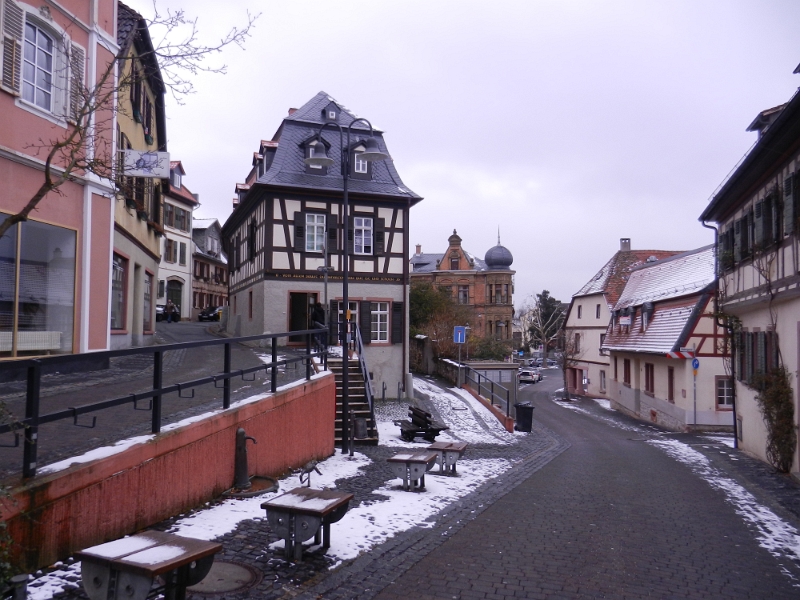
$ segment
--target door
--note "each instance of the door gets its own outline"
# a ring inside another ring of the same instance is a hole
[[[179,281],[171,280],[167,282],[167,300],[171,300],[176,307],[177,311],[177,317],[180,318],[182,311],[181,303],[182,304],[183,283]]]
[[[289,301],[290,305],[289,324],[289,331],[293,331],[306,330],[310,329],[310,316],[313,306],[318,300],[318,293],[298,293],[290,292],[290,296]],[[304,343],[306,338],[302,335],[290,336],[288,341],[293,342]]]

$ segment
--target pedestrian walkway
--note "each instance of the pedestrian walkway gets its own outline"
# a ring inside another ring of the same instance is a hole
[[[358,448],[353,459],[338,454],[318,465],[322,475],[312,474],[312,487],[332,487],[356,494],[349,513],[332,528],[332,544],[326,555],[312,550],[301,564],[283,559],[282,542],[270,531],[259,504],[270,497],[220,501],[161,523],[157,529],[222,542],[219,564],[237,566],[250,575],[248,583],[227,591],[208,589],[189,598],[483,598],[673,597],[678,598],[798,598],[799,520],[793,509],[800,487],[793,480],[769,473],[756,462],[729,448],[730,437],[679,436],[629,419],[589,399],[556,403],[543,383],[529,389],[536,408],[532,433],[507,434],[480,404],[462,391],[442,389],[434,381],[417,379],[414,388],[423,405],[451,428],[438,439],[468,442],[469,448],[460,463],[458,478],[428,474],[425,493],[403,492],[385,460],[402,449],[425,447],[425,443],[403,443],[392,420],[406,416],[406,402],[386,402],[377,407],[382,445]],[[76,565],[65,565],[31,583],[31,598],[83,598]],[[735,485],[752,492],[747,511],[752,516],[775,515],[760,521],[748,521],[727,493],[742,496]],[[280,482],[282,492],[300,484],[295,474]]]

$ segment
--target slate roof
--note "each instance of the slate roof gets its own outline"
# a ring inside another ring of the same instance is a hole
[[[329,166],[325,175],[306,173],[304,143],[316,135],[322,123],[322,110],[331,102],[335,102],[340,109],[339,123],[345,128],[358,118],[322,90],[299,109],[285,118],[276,136],[278,143],[274,157],[268,169],[255,183],[262,186],[273,186],[342,192],[340,135],[337,127],[329,126],[323,130],[321,137],[329,144],[328,155],[336,162]],[[372,180],[349,178],[349,190],[353,193],[386,196],[412,200],[412,205],[423,199],[407,187],[402,181],[391,159],[372,162]],[[368,128],[359,123],[354,125],[350,140],[353,144],[368,137]],[[380,148],[388,153],[381,131],[374,129],[374,135]],[[347,130],[342,140],[347,144]]]
[[[715,259],[714,245],[709,245],[696,250],[682,253],[651,263],[647,263],[631,271],[626,284],[613,310],[621,310],[631,307],[638,307],[631,326],[621,326],[612,321],[607,328],[603,348],[609,350],[652,353],[665,353],[679,349],[686,341],[712,296],[716,282],[714,269]],[[646,330],[642,330],[642,304],[653,303],[653,311]]]
[[[715,253],[713,244],[699,249],[679,254],[650,264],[646,264],[631,272],[624,290],[614,307],[615,310],[640,305],[646,302],[657,302],[665,299],[682,297],[703,291],[715,282]]]
[[[426,273],[437,272],[437,261],[442,261],[446,254],[421,253],[412,255],[410,262],[412,269],[412,273]],[[470,260],[474,262],[474,267],[468,269],[480,272],[490,270],[484,261],[468,252],[462,248],[465,254]]]
[[[645,264],[649,257],[654,257],[659,260],[678,254],[681,251],[645,250],[630,250],[628,251],[618,251],[591,280],[584,285],[573,297],[577,297],[603,293],[610,310],[616,304],[626,284],[628,277],[632,270]]]
[[[215,222],[219,222],[216,218],[194,218],[194,216],[192,220],[193,226],[193,230],[202,230],[212,226]]]

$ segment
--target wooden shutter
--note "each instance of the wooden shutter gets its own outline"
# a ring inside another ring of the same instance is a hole
[[[363,344],[370,344],[371,340],[372,302],[368,301],[361,301],[359,304],[359,326]]]
[[[22,46],[24,23],[24,11],[10,0],[5,0],[3,8],[3,29],[2,33],[3,47],[2,76],[1,82],[3,87],[15,94],[20,94],[21,78]]]
[[[335,345],[339,340],[339,328],[338,301],[334,300],[330,300],[329,305],[329,339],[328,341],[329,345]]]
[[[69,114],[72,120],[77,122],[81,110],[84,104],[83,98],[84,86],[85,58],[85,54],[84,50],[75,44],[71,44],[71,50],[69,59],[70,63],[70,109]]]
[[[391,329],[391,344],[398,344],[403,343],[404,321],[404,302],[392,302]]]
[[[187,247],[186,243],[181,242],[180,245],[180,259],[179,263],[182,265],[186,265],[186,251]]]
[[[381,218],[375,219],[374,242],[374,253],[376,256],[386,254],[385,239],[385,219]]]
[[[742,258],[742,237],[741,233],[742,227],[742,220],[741,219],[734,221],[734,232],[733,249],[734,261],[739,262]]]
[[[764,201],[760,201],[755,203],[754,221],[755,219],[755,229],[754,242],[756,246],[761,246],[765,243],[764,236]]]
[[[305,250],[305,213],[299,211],[294,213],[294,243],[293,247],[295,251],[304,252]]]
[[[767,369],[766,342],[766,332],[762,331],[756,332],[756,374],[765,374]]]
[[[784,180],[783,218],[783,222],[784,226],[783,231],[786,236],[794,232],[795,224],[795,211],[794,188],[794,175],[791,175]]]
[[[338,249],[337,239],[338,241],[338,215],[326,215],[327,231],[327,249],[329,255]]]

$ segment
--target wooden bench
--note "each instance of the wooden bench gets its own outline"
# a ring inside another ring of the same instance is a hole
[[[468,445],[466,442],[435,442],[427,447],[428,450],[437,452],[438,457],[437,460],[440,468],[439,473],[456,475],[456,462],[464,453]]]
[[[184,537],[157,531],[148,531],[136,535],[91,547],[75,554],[81,562],[81,573],[83,586],[90,600],[144,600],[150,592],[156,577],[161,576],[165,582],[164,594],[165,600],[186,600],[186,587],[200,583],[209,572],[214,560],[214,555],[222,549],[222,544]]]
[[[403,480],[403,488],[407,491],[415,488],[419,491],[425,490],[425,473],[433,467],[436,463],[438,456],[437,452],[427,451],[412,452],[400,453],[387,459],[394,474]]]
[[[401,430],[401,438],[412,443],[417,435],[422,435],[423,439],[434,443],[436,436],[442,431],[449,429],[448,427],[440,423],[434,421],[431,413],[419,408],[410,405],[408,415],[412,420],[395,420],[394,424],[400,426]]]
[[[354,494],[333,490],[321,490],[299,487],[261,504],[266,511],[268,522],[273,530],[285,540],[285,557],[298,562],[302,561],[303,542],[314,536],[314,544],[322,544],[323,549],[330,548],[330,525],[339,521],[347,512]],[[322,528],[322,539],[320,539],[320,528]]]

